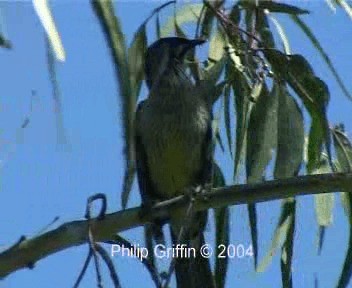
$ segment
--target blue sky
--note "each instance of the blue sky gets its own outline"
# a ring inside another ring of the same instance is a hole
[[[52,2],[53,11],[67,55],[66,63],[57,63],[57,71],[63,106],[63,118],[67,140],[66,144],[58,143],[52,92],[47,69],[44,32],[30,2],[0,2],[2,31],[12,41],[14,48],[10,50],[0,49],[0,81],[1,85],[0,102],[0,159],[4,161],[0,171],[0,180],[2,200],[0,204],[0,247],[12,244],[22,235],[30,237],[35,235],[57,216],[61,217],[57,224],[83,217],[87,197],[98,192],[106,193],[110,211],[120,210],[120,196],[123,167],[120,114],[115,76],[108,49],[100,27],[90,5],[82,1],[73,2]],[[338,278],[344,256],[348,231],[347,223],[337,196],[334,214],[334,223],[328,230],[322,256],[316,256],[316,235],[317,229],[312,196],[298,198],[298,213],[293,266],[295,287],[313,287],[315,272],[320,280],[320,287],[332,287]],[[333,13],[323,1],[298,1],[290,4],[301,5],[313,12],[304,18],[325,48],[350,91],[352,87],[349,81],[352,77],[350,59],[352,23],[342,10]],[[1,283],[3,287],[71,287],[80,271],[88,250],[88,246],[79,246],[53,255],[39,262],[33,270],[21,270],[9,276]],[[323,61],[304,36],[287,18],[280,16],[280,20],[288,35],[293,53],[303,54],[312,64],[316,72],[329,86],[331,97],[328,113],[331,124],[345,122],[347,132],[351,132],[350,116],[352,103],[346,99]],[[252,259],[236,259],[231,262],[227,283],[229,287],[280,287],[279,260],[277,256],[265,274],[254,274]],[[127,39],[131,40],[134,32],[142,22],[160,2],[116,2],[115,7]],[[114,258],[123,287],[152,287],[148,273],[136,259],[125,258]],[[279,211],[279,202],[259,204],[259,229],[260,257],[268,249]],[[250,241],[245,206],[231,207],[231,243],[249,245]],[[81,287],[96,287],[94,270],[90,269]],[[122,234],[140,244],[141,228]],[[139,205],[138,191],[134,189],[129,203],[131,207]],[[219,154],[221,167],[226,171],[231,169],[228,160]],[[19,129],[24,119],[30,113],[30,124],[23,132]],[[30,112],[31,90],[37,91],[31,114]],[[207,234],[208,240],[212,240],[212,226],[210,223]],[[105,287],[110,287],[109,276],[105,275]],[[231,172],[225,172],[229,180]]]

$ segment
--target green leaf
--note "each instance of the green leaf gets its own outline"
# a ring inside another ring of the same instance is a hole
[[[322,194],[318,194],[314,195],[315,199],[315,207],[317,219],[318,224],[321,226],[328,226],[332,224],[333,218],[332,211],[333,213],[334,199],[334,193],[324,193]],[[320,174],[331,173],[331,169],[328,162],[327,156],[326,154],[322,154],[322,156],[319,167],[313,170],[311,174]]]
[[[239,170],[240,164],[243,158],[245,144],[246,142],[246,137],[248,118],[250,106],[249,97],[246,96],[250,94],[250,88],[248,84],[244,75],[240,72],[232,65],[228,64],[225,71],[225,78],[227,78],[230,83],[234,93],[234,107],[236,120],[235,135],[236,133],[235,142],[235,149],[234,170],[233,179],[236,179]]]
[[[230,153],[231,157],[233,157],[232,148],[232,143],[231,128],[230,101],[231,86],[230,85],[226,85],[225,87],[224,96],[224,120],[226,132],[227,140]]]
[[[229,243],[229,235],[230,225],[229,221],[230,215],[228,207],[223,208],[215,209],[216,236],[216,243],[217,253],[219,254],[221,251],[220,247],[223,245],[228,248]],[[215,268],[215,277],[216,287],[225,287],[226,273],[227,275],[229,258],[225,254],[224,257],[216,257]]]
[[[340,87],[346,96],[351,100],[352,100],[352,96],[351,94],[346,87],[338,73],[329,57],[321,45],[318,40],[312,32],[310,28],[297,16],[293,15],[291,15],[291,19],[293,20],[309,39],[320,54],[322,58],[326,63],[331,72],[335,78]]]
[[[264,47],[273,48],[275,47],[275,41],[271,30],[269,24],[267,15],[261,10],[259,10],[257,14],[256,29],[256,30],[259,34],[264,44]]]
[[[267,10],[270,12],[279,13],[292,14],[294,15],[307,14],[311,13],[308,10],[302,9],[295,6],[289,5],[287,4],[270,1],[239,1],[238,4],[244,8],[247,9],[256,9]]]
[[[304,144],[304,125],[302,112],[295,100],[288,92],[284,86],[279,85],[277,89],[279,90],[278,121],[277,153],[274,173],[274,177],[277,179],[292,177],[297,175],[303,160]]]
[[[207,86],[214,86],[220,77],[223,70],[227,61],[227,57],[225,56],[218,61],[217,61],[213,64],[209,65],[203,72],[203,80],[209,82],[209,85]]]
[[[318,166],[321,152],[324,144],[326,148],[330,163],[332,163],[331,154],[330,132],[326,112],[327,106],[330,98],[330,94],[327,85],[322,80],[315,76],[311,67],[305,58],[300,55],[293,55],[288,58],[288,66],[286,76],[287,81],[297,94],[302,100],[312,119],[311,127],[309,135],[308,154],[308,160],[307,169],[309,173]]]
[[[241,59],[237,54],[236,49],[234,49],[232,45],[229,42],[225,48],[229,56],[231,61],[232,61],[233,65],[238,71],[243,72],[244,72],[245,68],[242,63]]]
[[[164,37],[169,37],[172,33],[174,31],[175,25],[175,21],[177,22],[179,26],[181,26],[187,23],[193,22],[197,22],[197,21],[200,16],[203,5],[198,3],[196,4],[186,4],[176,11],[175,17],[173,16],[169,18],[166,24],[162,27],[161,32],[161,36]]]
[[[219,254],[221,251],[219,247],[222,247],[219,245],[225,245],[226,248],[229,243],[229,229],[230,231],[229,219],[230,215],[228,206],[224,208],[215,209],[215,218],[216,232],[215,236],[216,242],[216,249]],[[225,283],[228,266],[228,262],[229,258],[224,255],[224,258],[220,257],[216,257],[215,268],[215,277],[216,287],[225,287]],[[214,183],[213,188],[219,187],[223,187],[226,185],[224,176],[219,166],[214,162],[214,177],[213,175]]]
[[[247,135],[246,167],[248,183],[254,183],[261,182],[263,179],[265,170],[272,157],[272,150],[276,147],[277,129],[278,88],[276,84],[270,94],[268,91],[266,85],[263,85],[260,95],[250,114]],[[254,259],[255,267],[257,264],[257,249],[258,245],[257,232],[257,216],[255,204],[249,204],[248,209],[252,241],[254,252]]]
[[[123,185],[123,190],[121,195],[122,207],[125,208],[127,204],[133,181],[135,171],[134,162],[133,139],[134,132],[133,124],[136,102],[136,97],[132,93],[130,79],[129,66],[127,60],[127,54],[126,43],[119,20],[115,15],[113,5],[111,0],[100,0],[91,2],[96,15],[101,25],[112,56],[115,69],[116,77],[118,82],[120,102],[122,103],[123,127],[124,134],[125,168],[125,173]]]
[[[158,39],[162,38],[161,37],[161,31],[160,20],[160,16],[161,15],[157,14],[156,21],[156,34]]]
[[[289,212],[288,219],[290,219],[285,241],[284,242],[281,251],[281,267],[282,283],[282,287],[289,288],[293,288],[292,277],[292,261],[293,257],[294,239],[295,224],[296,204],[296,200],[288,201],[285,203]]]
[[[266,167],[271,159],[273,150],[276,146],[277,130],[277,119],[278,103],[279,89],[277,85],[274,85],[273,89],[269,94],[265,83],[258,98],[251,112],[248,127],[247,138],[246,166],[248,183],[262,182]]]
[[[294,226],[295,204],[295,199],[287,199],[283,201],[281,213],[278,224],[276,227],[271,245],[269,250],[260,263],[257,268],[257,272],[264,272],[265,270],[271,262],[274,256],[277,249],[283,245],[286,241],[287,237],[292,238],[290,234],[291,234],[289,230]],[[289,256],[289,254],[285,256]]]
[[[202,14],[204,14],[201,25],[201,29],[200,38],[204,39],[208,39],[211,34],[212,28],[214,21],[215,17],[214,12],[207,7],[205,6],[203,6],[204,11],[206,11]],[[217,3],[214,4],[218,7],[219,7],[220,2],[216,1]]]
[[[175,19],[174,26],[175,32],[177,37],[186,38],[187,38],[186,34],[184,33],[182,29],[179,25],[176,19],[177,18],[173,18]]]
[[[131,90],[133,94],[133,98],[138,98],[138,97],[144,76],[144,67],[145,55],[147,48],[146,25],[142,24],[134,35],[132,43],[128,51],[128,63],[129,67],[130,79]]]
[[[288,92],[285,86],[274,83],[279,95],[278,112],[277,153],[274,174],[275,179],[280,179],[292,177],[298,175],[300,166],[303,160],[304,144],[304,125],[302,112],[295,100]],[[292,277],[291,273],[292,267],[292,260],[294,240],[295,219],[296,203],[294,199],[288,199],[283,201],[283,209],[286,219],[289,219],[287,226],[283,229],[281,221],[276,229],[276,233],[282,233],[278,238],[285,237],[281,251],[281,265],[282,283],[283,287],[292,287]],[[270,253],[274,253],[279,242],[273,243]],[[287,234],[283,234],[285,231]]]
[[[223,30],[219,27],[216,32],[212,36],[209,43],[209,51],[208,58],[212,60],[213,61],[218,61],[222,59],[224,55],[226,43],[226,39]]]
[[[333,141],[335,149],[338,162],[338,167],[340,168],[340,172],[352,172],[352,145],[346,134],[344,132],[342,128],[337,126],[332,131]],[[351,278],[352,272],[352,200],[351,191],[346,191],[349,193],[344,193],[344,202],[345,210],[348,214],[349,228],[349,238],[347,251],[341,274],[338,283],[337,288],[342,288],[349,287],[349,283]]]
[[[324,193],[322,194],[318,194],[314,195],[315,209],[316,216],[319,227],[320,226],[318,238],[319,239],[318,246],[318,252],[320,253],[322,248],[325,232],[326,227],[332,224],[333,220],[334,197],[334,193]],[[320,174],[331,173],[331,168],[329,164],[328,156],[322,152],[319,166],[310,173],[313,174]]]
[[[0,35],[0,47],[7,48],[7,49],[11,49],[12,47],[12,45],[10,41],[5,38],[1,33]]]

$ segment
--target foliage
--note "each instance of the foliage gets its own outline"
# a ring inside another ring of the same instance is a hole
[[[124,130],[126,173],[122,196],[123,209],[126,207],[134,173],[132,136],[134,111],[144,77],[143,73],[144,55],[147,45],[147,24],[154,23],[157,38],[172,35],[191,37],[188,32],[192,26],[196,37],[207,39],[209,43],[208,59],[201,65],[196,58],[190,66],[191,72],[204,89],[211,91],[214,104],[222,98],[225,130],[219,133],[218,142],[227,143],[227,155],[233,159],[233,181],[238,184],[245,180],[247,184],[262,182],[269,178],[282,179],[304,174],[319,174],[331,172],[352,172],[352,146],[341,126],[330,127],[326,112],[331,95],[326,83],[317,76],[308,60],[303,55],[291,54],[289,39],[284,29],[276,17],[277,13],[285,14],[307,37],[327,65],[346,97],[352,98],[327,54],[302,17],[309,17],[310,12],[299,7],[278,2],[266,1],[238,1],[231,4],[221,0],[176,6],[172,0],[159,7],[138,28],[130,45],[126,43],[121,25],[115,14],[112,1],[92,1],[92,6],[103,29],[116,69]],[[292,287],[292,265],[294,241],[296,226],[296,202],[294,198],[283,199],[281,211],[270,248],[265,257],[258,263],[258,224],[256,204],[248,204],[248,211],[256,270],[262,272],[270,263],[276,251],[280,250],[282,287]],[[324,231],[332,222],[333,194],[315,195],[315,206],[317,222],[320,227],[319,248],[323,247]],[[352,273],[352,218],[350,193],[341,193],[350,227],[350,238],[344,266],[337,287],[347,287]],[[216,242],[221,243],[228,242],[230,230],[228,208],[215,210]],[[49,26],[44,26],[58,59],[65,57],[49,10],[44,6],[48,19]],[[216,260],[215,277],[219,287],[225,287],[228,260]],[[351,16],[351,9],[345,1],[329,1],[328,5],[334,9],[339,5]],[[173,9],[173,14],[163,26],[158,13],[165,9]],[[218,186],[225,186],[222,170],[216,165],[215,181]],[[0,46],[6,46],[7,41],[0,33]],[[39,1],[33,1],[40,16],[38,6]],[[245,179],[241,178],[241,171],[245,171]]]

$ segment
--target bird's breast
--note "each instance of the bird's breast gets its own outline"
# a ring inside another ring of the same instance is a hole
[[[149,170],[152,181],[161,197],[167,199],[183,193],[185,188],[191,186],[196,185],[197,176],[202,168],[203,164],[203,145],[209,125],[210,116],[205,105],[201,102],[181,106],[165,107],[149,106],[142,120],[144,129],[144,140],[146,144],[146,150]]]

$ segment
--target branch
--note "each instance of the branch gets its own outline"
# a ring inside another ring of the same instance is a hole
[[[332,173],[326,174],[302,176],[281,180],[276,180],[255,184],[237,185],[214,189],[210,192],[197,196],[194,205],[194,211],[199,211],[211,208],[217,208],[226,206],[271,201],[291,197],[312,194],[329,193],[339,191],[347,191],[351,190],[352,184],[352,173]],[[63,224],[56,229],[30,239],[25,239],[4,251],[0,255],[0,279],[4,278],[11,273],[22,268],[32,268],[35,262],[52,254],[71,247],[81,245],[88,242],[88,220],[78,220]],[[95,241],[99,242],[112,240],[116,233],[143,225],[155,218],[168,218],[170,214],[176,212],[187,204],[188,197],[180,196],[170,200],[159,203],[154,207],[149,215],[143,215],[141,208],[133,208],[105,215],[103,219],[99,220],[95,219],[90,220],[91,230],[94,236]]]

